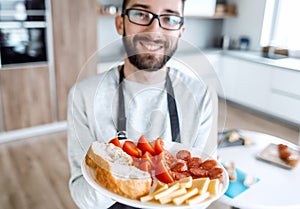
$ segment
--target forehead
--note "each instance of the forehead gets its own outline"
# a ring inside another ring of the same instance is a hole
[[[172,11],[177,13],[182,14],[182,9],[183,5],[182,4],[182,0],[129,0],[127,5],[126,8],[136,7],[141,7],[147,9],[148,9],[153,12],[158,13],[166,12],[170,12]]]

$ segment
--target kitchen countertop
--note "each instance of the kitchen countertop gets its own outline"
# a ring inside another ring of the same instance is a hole
[[[245,60],[262,64],[270,65],[276,67],[284,68],[286,69],[298,71],[300,72],[300,58],[287,57],[283,58],[279,58],[275,59],[271,58],[267,58],[262,56],[260,51],[251,51],[231,50],[211,49],[207,50],[203,50],[204,54],[213,54],[215,53],[224,55],[241,59]]]

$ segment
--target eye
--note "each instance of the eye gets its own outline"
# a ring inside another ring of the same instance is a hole
[[[164,23],[171,25],[177,25],[181,23],[181,17],[172,15],[168,15],[166,16],[162,16],[162,19]]]
[[[129,14],[130,16],[131,17],[137,19],[147,19],[149,18],[149,14],[145,12],[137,10],[131,10]]]

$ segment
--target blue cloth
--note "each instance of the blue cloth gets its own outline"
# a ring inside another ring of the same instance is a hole
[[[228,188],[225,193],[225,195],[231,198],[234,198],[251,187],[247,186],[245,186],[244,183],[245,177],[246,179],[247,174],[239,169],[236,168],[236,180],[234,181],[230,181],[229,184]],[[257,177],[255,182],[256,184],[259,180]]]

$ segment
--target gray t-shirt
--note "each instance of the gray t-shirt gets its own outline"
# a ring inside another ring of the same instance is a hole
[[[71,170],[71,175],[69,183],[71,194],[76,204],[81,208],[106,208],[114,204],[114,200],[112,200],[95,191],[85,180],[82,175],[81,168],[81,164],[90,145],[93,141],[98,140],[106,142],[116,136],[118,100],[119,74],[117,67],[108,71],[81,81],[74,85],[69,94],[68,115],[68,154]],[[158,137],[171,141],[171,132],[169,114],[167,102],[167,94],[164,87],[164,82],[153,84],[144,84],[138,83],[124,79],[123,87],[125,106],[125,112],[127,120],[126,124],[128,137],[133,140],[137,140],[143,134],[150,140],[154,140]],[[212,129],[212,104],[209,91],[206,86],[202,81],[193,78],[175,69],[171,68],[169,73],[174,91],[179,119],[181,138],[181,142],[186,145],[196,147],[203,150],[208,142],[208,138]]]

